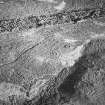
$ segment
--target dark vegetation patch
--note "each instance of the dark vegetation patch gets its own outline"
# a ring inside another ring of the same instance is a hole
[[[86,72],[88,68],[89,67],[86,67],[84,63],[87,63],[86,58],[86,56],[82,56],[84,57],[81,57],[77,63],[75,64],[73,68],[76,70],[71,74],[68,75],[63,82],[59,87],[58,90],[61,95],[61,99],[62,98],[67,101],[68,100],[64,99],[69,97],[69,100],[76,92],[76,86],[81,79],[82,77]],[[70,69],[72,69],[71,67]]]

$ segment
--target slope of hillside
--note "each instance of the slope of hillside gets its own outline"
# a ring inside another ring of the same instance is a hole
[[[63,6],[58,3],[63,3],[59,1],[54,4],[44,1],[36,1],[32,0],[22,1],[11,1],[3,1],[0,5],[0,67],[0,105],[67,105],[104,105],[104,71],[104,61],[105,57],[104,56],[105,26],[104,20],[105,16],[105,10],[103,7],[103,1],[99,1],[95,0],[95,2],[86,1],[84,0],[82,5],[82,0],[73,2],[69,3],[65,0],[67,6],[63,10],[58,7],[56,6]],[[54,9],[55,5],[57,8]]]

